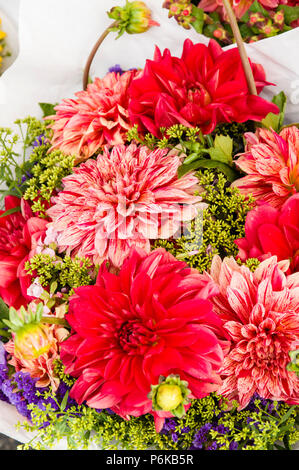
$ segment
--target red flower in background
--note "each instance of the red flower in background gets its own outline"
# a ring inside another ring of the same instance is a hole
[[[268,102],[260,97],[250,94],[248,88],[238,49],[223,51],[216,41],[211,40],[208,46],[201,44],[193,44],[191,40],[187,39],[184,44],[182,58],[172,57],[170,52],[167,48],[163,54],[156,48],[154,60],[148,60],[142,73],[131,82],[130,89],[129,115],[133,124],[138,124],[139,130],[143,132],[150,132],[159,138],[161,127],[169,127],[175,124],[179,123],[189,127],[200,127],[205,134],[212,132],[218,123],[229,122],[244,122],[248,120],[262,120],[269,112],[278,113],[277,105]],[[251,64],[259,93],[266,84],[264,69],[259,65]]]
[[[29,298],[26,293],[30,283],[30,278],[24,270],[24,264],[29,259],[30,253],[35,247],[37,242],[46,230],[47,221],[34,216],[28,203],[14,196],[7,196],[5,199],[5,210],[0,211],[0,215],[10,210],[20,206],[22,212],[15,212],[0,218],[0,297],[10,306],[17,308],[28,303]]]
[[[287,200],[281,209],[277,209],[265,203],[249,212],[246,218],[245,229],[245,237],[235,241],[239,249],[238,257],[244,262],[249,258],[256,258],[261,261],[274,255],[280,260],[290,260],[290,272],[299,272],[299,193]]]
[[[219,290],[215,287],[211,290],[211,283],[206,281],[205,277],[182,262],[177,260],[163,249],[159,249],[147,254],[142,250],[133,250],[117,275],[110,273],[105,266],[100,271],[96,285],[77,288],[70,302],[70,312],[66,317],[73,330],[73,334],[61,344],[61,358],[66,367],[66,373],[78,378],[69,394],[79,403],[86,401],[88,406],[96,408],[110,408],[123,417],[142,415],[152,411],[152,403],[148,396],[152,384],[158,384],[159,377],[177,373],[182,380],[186,380],[193,396],[200,399],[219,387],[220,381],[218,371],[223,361],[224,351],[229,344],[223,340],[222,322],[213,312],[211,302],[207,299]]]

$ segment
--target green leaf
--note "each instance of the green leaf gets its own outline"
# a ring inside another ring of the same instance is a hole
[[[293,412],[295,408],[295,404],[293,407],[292,405],[284,416],[283,415],[279,423],[278,422],[278,426],[282,426],[280,425],[282,424],[289,419],[289,418]]]
[[[204,11],[200,8],[197,7],[193,5],[192,8],[192,16],[196,17],[195,18],[195,21],[191,23],[193,28],[195,29],[197,33],[202,34],[204,23]]]
[[[268,18],[269,18],[269,14],[261,5],[257,0],[255,0],[253,4],[251,6],[249,10],[252,12],[256,13],[257,12],[261,13]]]
[[[287,100],[285,93],[282,90],[279,94],[273,97],[272,102],[277,105],[281,113],[275,114],[271,112],[261,121],[261,124],[269,129],[271,128],[278,133],[281,129],[283,125],[284,119]]]
[[[238,178],[237,173],[230,167],[224,163],[216,160],[204,159],[200,159],[188,165],[183,164],[179,167],[178,172],[178,176],[179,178],[191,171],[196,170],[200,168],[213,168],[218,169],[223,172],[229,181],[231,182]]]
[[[285,434],[283,438],[283,442],[285,446],[285,447],[287,450],[291,450],[289,440],[289,434],[287,434],[289,433]]]
[[[60,405],[61,411],[64,411],[65,407],[66,407],[69,394],[69,389],[65,394],[61,403],[61,407]]]
[[[10,215],[17,212],[21,212],[21,207],[19,206],[12,208],[6,211],[2,214],[1,213],[0,218]]]
[[[43,117],[47,117],[56,114],[55,109],[54,109],[57,104],[43,103],[39,103],[39,105],[41,109],[43,112]]]
[[[0,296],[0,318],[3,319],[9,319],[9,308]]]
[[[277,8],[278,11],[283,10],[284,14],[284,17],[285,21],[288,25],[292,22],[298,19],[299,19],[299,6],[293,6],[293,7],[286,5],[279,5],[278,10]]]
[[[222,135],[216,135],[214,142],[214,148],[208,150],[212,159],[215,160],[228,164],[232,164],[233,139],[231,137]]]

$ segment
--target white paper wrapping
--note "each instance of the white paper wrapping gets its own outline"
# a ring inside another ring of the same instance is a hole
[[[123,0],[54,0],[47,2],[37,0],[21,0],[19,22],[20,52],[18,58],[0,79],[0,126],[9,126],[15,119],[29,115],[40,115],[39,102],[57,102],[64,98],[71,97],[74,93],[82,88],[82,74],[88,54],[101,33],[111,22],[105,12],[114,6],[125,2]],[[147,0],[147,4],[152,10],[154,19],[160,23],[160,27],[154,27],[142,35],[125,35],[119,40],[115,40],[116,33],[109,35],[96,57],[91,70],[92,76],[103,76],[109,68],[117,63],[124,68],[144,66],[145,58],[153,58],[154,44],[162,48],[168,47],[173,54],[181,54],[183,40],[188,37],[195,41],[208,42],[207,38],[196,33],[194,29],[186,30],[176,24],[175,19],[168,19],[168,11],[162,8],[162,0]],[[296,122],[299,102],[299,62],[298,58],[299,28],[286,33],[245,46],[250,57],[264,66],[269,80],[278,86],[268,87],[262,94],[269,99],[283,89],[288,97],[288,102],[286,118],[288,122]]]
[[[86,60],[91,49],[101,33],[112,22],[105,13],[114,6],[124,3],[124,0],[54,0],[48,2],[37,0],[20,0],[19,27],[19,54],[16,60],[0,78],[0,126],[10,127],[16,119],[32,115],[39,117],[42,113],[37,103],[42,102],[54,103],[71,96],[82,88],[82,76]],[[135,36],[125,35],[119,40],[115,40],[116,33],[109,35],[96,57],[91,69],[91,76],[103,76],[111,66],[118,64],[125,69],[132,67],[143,67],[147,58],[152,58],[155,44],[163,49],[168,47],[174,55],[180,55],[184,39],[189,38],[196,42],[208,42],[207,38],[199,35],[192,29],[188,31],[178,26],[175,20],[168,19],[168,11],[162,8],[162,0],[145,0],[153,13],[153,18],[160,23],[160,27],[154,27],[144,34]],[[263,96],[270,100],[276,94],[282,90],[286,93],[288,100],[286,118],[287,123],[299,121],[299,27],[293,31],[246,46],[250,58],[264,66],[268,80],[276,84],[263,90]],[[15,424],[23,419],[12,406],[0,401],[0,432],[22,442],[28,442],[33,436],[22,430],[16,431]],[[18,13],[18,0],[14,0],[14,11]],[[61,449],[66,448],[66,442],[61,442],[57,448]]]

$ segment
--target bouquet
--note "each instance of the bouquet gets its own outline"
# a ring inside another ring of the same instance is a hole
[[[157,26],[144,2],[134,1],[108,12],[113,23],[98,41],[87,61],[82,90],[58,103],[40,103],[45,119],[28,118],[16,121],[22,141],[9,129],[0,129],[2,195],[5,206],[0,214],[0,399],[15,406],[26,421],[19,424],[32,434],[32,440],[21,448],[48,449],[64,438],[68,449],[82,449],[95,445],[103,449],[248,450],[290,449],[298,442],[297,415],[299,399],[298,361],[299,339],[299,125],[284,123],[286,100],[283,91],[270,102],[258,95],[270,84],[261,64],[253,63],[236,48],[224,51],[213,38],[207,45],[185,41],[181,57],[173,57],[169,50],[157,49],[142,69],[124,70],[113,64],[104,77],[89,78],[90,63],[109,32],[137,34]]]
[[[231,6],[237,19],[239,27],[240,33],[244,41],[249,43],[275,36],[299,26],[299,6],[297,0],[229,0]],[[208,37],[213,38],[222,46],[228,45],[233,43],[235,39],[233,32],[223,0],[202,0],[198,2],[197,0],[166,0],[163,5],[169,12],[169,18],[175,18],[179,25],[187,29],[193,28],[198,32]]]

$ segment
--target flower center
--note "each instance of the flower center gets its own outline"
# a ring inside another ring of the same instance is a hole
[[[156,333],[145,326],[138,320],[131,320],[122,324],[122,325],[118,333],[118,337],[119,343],[122,349],[127,352],[136,353],[138,352],[142,354],[150,347],[152,347],[157,341],[158,337]]]
[[[251,357],[256,365],[260,368],[264,368],[271,369],[275,368],[284,363],[285,359],[285,353],[279,340],[272,334],[262,337],[258,335],[251,345]]]
[[[210,104],[212,100],[210,95],[208,91],[201,83],[197,82],[188,87],[187,96],[187,98],[189,102],[206,106],[206,105]]]

